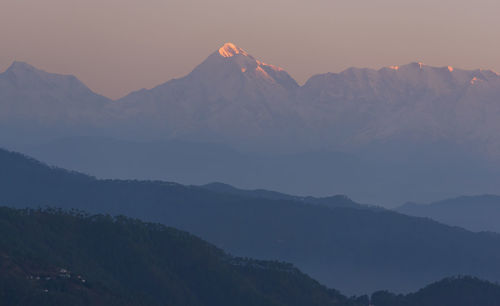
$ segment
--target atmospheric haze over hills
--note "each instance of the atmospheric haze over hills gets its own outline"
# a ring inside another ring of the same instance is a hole
[[[227,43],[213,53],[185,77],[171,80],[152,89],[142,89],[115,101],[94,93],[74,77],[47,73],[24,63],[16,62],[0,76],[0,139],[4,147],[20,150],[50,163],[102,177],[161,179],[193,184],[221,181],[248,188],[264,187],[294,194],[345,194],[359,201],[384,205],[395,205],[409,201],[428,202],[462,194],[500,193],[499,155],[500,151],[500,76],[491,70],[463,70],[452,67],[432,67],[419,63],[373,69],[350,68],[342,72],[314,75],[302,87],[282,68],[264,63],[233,44]]]
[[[342,196],[324,198],[298,197],[263,190],[247,191],[220,184],[212,184],[200,187],[182,185],[170,182],[126,180],[99,180],[82,174],[48,166],[25,156],[0,149],[0,185],[4,187],[0,197],[0,202],[16,208],[36,207],[48,205],[66,210],[77,209],[93,214],[121,215],[166,225],[192,233],[236,256],[283,261],[289,262],[323,284],[349,294],[360,294],[382,289],[400,292],[413,291],[435,280],[454,275],[471,275],[492,281],[500,281],[500,235],[490,233],[473,233],[458,227],[448,226],[429,219],[412,217],[387,210],[359,204]],[[23,221],[14,232],[28,232],[16,245],[32,246],[23,238],[40,234],[26,229]],[[64,248],[51,240],[35,238],[39,247],[48,244]],[[142,260],[132,259],[117,267],[126,266],[125,270]],[[158,264],[154,257],[137,256],[150,264]],[[108,259],[114,253],[105,247],[99,249]],[[48,222],[50,228],[60,233],[61,227]],[[96,238],[91,238],[88,243],[93,245]],[[96,235],[101,236],[98,230],[92,230]],[[15,244],[16,239],[6,234]],[[193,267],[187,257],[186,264]],[[158,256],[170,257],[164,253]],[[0,239],[0,249],[4,241]],[[75,251],[72,246],[66,249]],[[299,305],[311,305],[304,302]]]

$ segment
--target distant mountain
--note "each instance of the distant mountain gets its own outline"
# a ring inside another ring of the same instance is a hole
[[[351,68],[339,73],[330,73],[313,76],[300,89],[298,95],[300,101],[307,101],[312,113],[307,116],[318,122],[317,129],[325,132],[334,129],[336,137],[335,144],[352,148],[380,143],[385,144],[392,142],[425,145],[441,142],[459,145],[469,143],[482,144],[482,150],[498,152],[500,142],[495,128],[500,105],[497,101],[500,96],[500,76],[489,70],[463,70],[450,67],[432,67],[419,63],[412,63],[407,65],[387,67],[379,70]]]
[[[446,143],[463,148],[467,152],[482,153],[491,159],[497,156],[494,152],[500,152],[500,139],[496,130],[500,106],[497,102],[500,95],[500,76],[491,70],[465,70],[449,67],[432,67],[419,63],[382,68],[378,70],[351,68],[339,73],[330,73],[312,76],[303,86],[298,86],[291,76],[281,68],[263,63],[233,44],[227,43],[212,54],[184,78],[175,79],[151,89],[134,92],[115,103],[116,111],[132,122],[138,121],[148,133],[187,140],[199,140],[227,143],[234,146],[261,152],[284,149],[299,152],[322,149],[349,151],[358,151],[382,146],[417,145],[424,151],[435,143]],[[473,143],[476,151],[469,148]]]
[[[218,305],[309,305],[368,306],[368,298],[348,298],[333,290],[327,289],[289,264],[232,257],[213,246],[187,233],[156,224],[150,224],[122,217],[114,218],[102,215],[88,216],[80,212],[72,214],[55,211],[16,210],[0,208],[0,230],[2,237],[0,244],[0,296],[2,305]]]
[[[16,62],[0,76],[0,97],[1,121],[19,123],[22,118],[49,126],[55,123],[70,123],[76,128],[70,136],[87,135],[84,127],[100,127],[101,134],[131,140],[174,139],[188,141],[215,142],[256,152],[304,152],[324,149],[332,151],[359,152],[376,149],[395,155],[394,149],[407,145],[424,153],[436,144],[447,144],[450,149],[460,149],[473,156],[495,159],[500,151],[500,137],[497,133],[500,89],[500,76],[491,70],[466,70],[450,67],[432,67],[419,63],[375,69],[350,68],[340,73],[329,73],[312,76],[302,87],[282,68],[262,62],[232,43],[226,43],[212,54],[185,77],[174,79],[151,89],[142,89],[112,103],[107,99],[94,93],[74,77],[46,73],[25,63]]]
[[[417,292],[406,295],[395,295],[386,291],[373,293],[371,300],[371,304],[375,306],[473,306],[497,306],[500,302],[500,286],[496,283],[492,283],[471,277],[453,277],[441,280],[425,287]]]
[[[50,167],[21,155],[1,150],[0,155],[0,204],[19,208],[45,206],[82,209],[94,213],[122,214],[131,217],[153,222],[157,222],[191,232],[237,256],[286,261],[290,262],[322,283],[349,293],[367,293],[382,289],[400,292],[418,289],[432,281],[452,275],[471,275],[494,281],[500,280],[500,236],[492,233],[473,233],[459,228],[451,227],[426,219],[411,217],[390,211],[314,205],[292,200],[275,200],[211,191],[205,188],[158,181],[138,181],[100,180],[78,173]]]
[[[472,231],[491,231],[500,233],[500,225],[498,221],[500,217],[500,196],[490,195],[483,195],[479,196],[463,196],[444,200],[428,204],[407,203],[397,208],[396,210],[407,215],[430,218],[443,223],[454,226],[459,226]]]
[[[272,139],[281,143],[280,138],[290,134],[289,129],[296,129],[299,118],[293,111],[293,97],[298,85],[292,77],[280,67],[261,62],[242,49],[230,43],[226,43],[218,50],[212,54],[185,77],[172,80],[149,90],[144,89],[130,94],[114,103],[118,113],[124,114],[126,120],[137,120],[146,127],[150,126],[146,133],[191,140],[199,140],[215,142],[229,142],[233,145],[237,144],[247,146],[256,142],[261,144]]]
[[[102,123],[102,118],[106,105],[110,100],[93,92],[75,77],[71,75],[64,75],[48,73],[23,62],[14,62],[6,71],[0,74],[0,128],[0,140],[5,143],[35,143],[39,141],[38,137],[49,139],[63,136],[88,134],[90,129],[98,129]]]

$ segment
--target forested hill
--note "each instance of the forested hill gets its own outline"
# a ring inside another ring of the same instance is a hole
[[[349,299],[334,290],[328,289],[299,271],[291,265],[284,263],[237,258],[228,255],[219,249],[187,233],[163,226],[121,217],[114,218],[102,215],[88,216],[83,214],[67,213],[59,211],[19,210],[0,208],[0,268],[0,305],[193,305],[275,305],[306,305],[367,306],[367,298]]]
[[[190,234],[157,224],[145,223],[135,219],[97,215],[92,216],[79,212],[65,212],[58,210],[18,210],[0,207],[0,270],[0,305],[131,305],[260,305],[291,305],[368,306],[368,296],[347,298],[335,290],[324,287],[289,264],[272,261],[263,261],[234,257]],[[500,285],[470,277],[452,277],[429,285],[415,293],[404,295],[381,291],[374,293],[371,298],[371,306],[498,306],[500,299]]]
[[[415,293],[404,295],[396,295],[385,291],[377,292],[372,295],[372,304],[375,306],[496,306],[500,305],[500,285],[478,279],[471,277],[454,277],[447,278],[429,285]]]

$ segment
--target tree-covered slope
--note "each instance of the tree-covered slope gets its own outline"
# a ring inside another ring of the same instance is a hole
[[[99,180],[80,174],[49,167],[15,153],[0,151],[0,204],[17,207],[50,206],[66,208],[76,208],[95,213],[123,214],[127,216],[160,223],[190,232],[234,255],[291,262],[300,269],[326,285],[348,293],[368,293],[383,289],[395,291],[414,291],[433,281],[452,275],[471,275],[494,281],[500,281],[500,237],[494,234],[474,233],[462,229],[446,226],[430,220],[406,216],[391,211],[347,208],[343,207],[333,208],[287,200],[275,200],[214,192],[202,188],[162,182]]]
[[[500,286],[496,284],[471,277],[454,277],[447,278],[429,285],[415,293],[404,295],[397,295],[384,291],[377,292],[372,295],[372,305],[377,306],[471,306],[496,306],[500,304]]]
[[[0,208],[0,265],[2,269],[0,276],[0,305],[124,305],[344,305],[365,305],[366,299],[349,299],[334,290],[327,289],[289,264],[238,258],[227,255],[221,250],[187,233],[156,224],[146,223],[133,219],[100,215],[91,216],[57,211],[23,210]]]

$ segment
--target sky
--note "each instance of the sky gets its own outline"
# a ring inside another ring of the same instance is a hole
[[[141,88],[150,88],[174,78],[184,76],[226,42],[232,42],[262,61],[283,67],[300,83],[304,83],[311,75],[328,72],[339,72],[351,66],[376,68],[418,61],[434,66],[450,66],[468,69],[484,68],[500,71],[500,0],[414,0],[254,0],[250,1],[210,0],[0,0],[0,71],[5,70],[15,60],[27,62],[46,71],[75,75],[93,90],[114,99]]]

